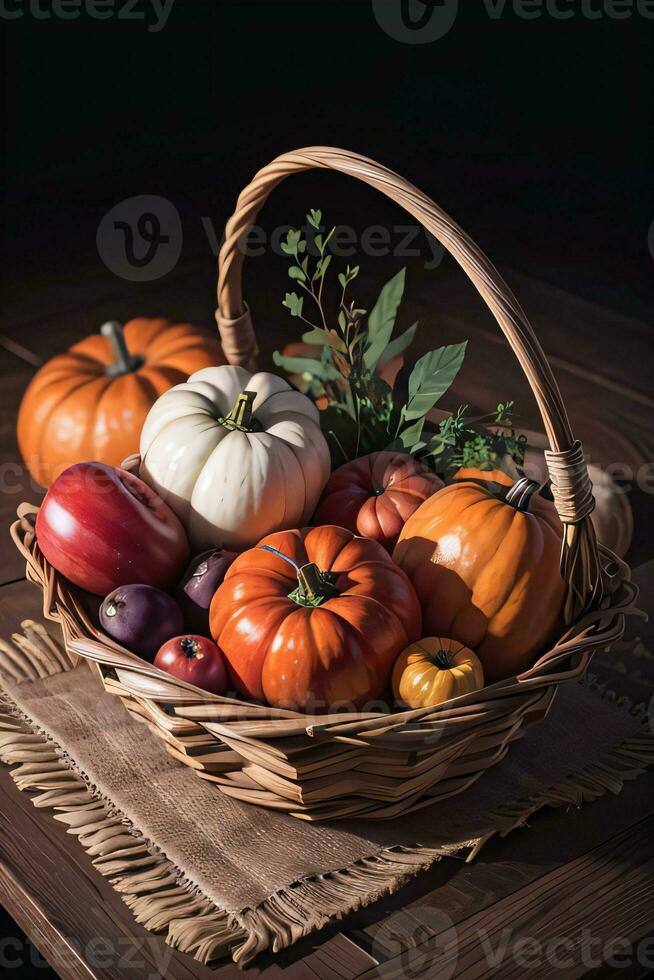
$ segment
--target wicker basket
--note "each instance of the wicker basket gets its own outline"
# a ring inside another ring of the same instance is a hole
[[[228,362],[254,368],[257,350],[250,312],[241,295],[242,250],[238,247],[272,189],[287,175],[316,167],[353,175],[400,204],[446,247],[463,268],[494,315],[525,372],[539,406],[551,450],[546,454],[557,510],[565,527],[561,568],[567,586],[564,636],[525,673],[436,707],[385,714],[360,713],[314,716],[208,694],[163,672],[116,644],[96,628],[90,598],[57,573],[42,556],[34,535],[35,508],[22,504],[11,534],[27,561],[27,576],[43,589],[45,616],[61,623],[67,648],[95,664],[106,687],[164,740],[168,752],[234,798],[285,811],[304,820],[344,818],[387,819],[461,792],[504,755],[530,723],[546,715],[560,683],[583,675],[595,649],[606,647],[624,634],[624,617],[636,598],[627,567],[608,551],[598,547],[589,517],[594,503],[581,445],[574,441],[558,387],[526,316],[495,268],[463,231],[425,195],[393,172],[364,157],[334,148],[314,147],[281,156],[260,171],[239,197],[236,210],[228,224],[219,262],[217,323]],[[133,456],[125,465],[136,469],[139,460]]]

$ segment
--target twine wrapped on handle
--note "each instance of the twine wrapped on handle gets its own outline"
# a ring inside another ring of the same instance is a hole
[[[231,317],[221,315],[220,311],[216,311],[216,320],[225,357],[230,364],[243,365],[247,370],[256,371],[256,361],[259,351],[249,308],[244,303],[244,310],[239,316]]]
[[[594,511],[595,503],[592,484],[588,472],[581,443],[577,439],[570,449],[563,452],[545,451],[545,457],[551,481],[552,492],[558,514],[565,524],[578,524],[587,518]]]

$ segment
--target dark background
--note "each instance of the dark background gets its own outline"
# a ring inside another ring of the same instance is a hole
[[[490,19],[483,3],[463,4],[451,32],[431,44],[409,45],[391,38],[377,25],[370,2],[292,3],[193,3],[177,0],[164,30],[150,33],[144,20],[36,20],[24,6],[24,17],[4,23],[6,98],[2,184],[8,271],[15,287],[26,269],[76,263],[107,275],[95,249],[95,232],[102,215],[116,202],[140,193],[168,196],[180,211],[184,225],[184,257],[203,257],[207,264],[198,280],[210,309],[214,262],[198,217],[208,215],[220,230],[243,184],[255,170],[282,151],[316,143],[344,146],[381,160],[430,193],[500,262],[506,261],[626,312],[649,318],[652,298],[652,261],[646,236],[654,218],[652,124],[654,77],[654,22],[635,13],[628,19],[520,19],[508,3],[502,18]],[[307,206],[322,206],[336,222],[359,223],[388,220],[399,216],[371,193],[342,178],[312,178],[276,195],[267,220],[297,221]],[[138,0],[137,10],[154,20],[147,0]],[[561,5],[580,10],[575,0],[562,0]],[[4,0],[10,8],[30,0]]]
[[[220,232],[240,190],[257,168],[282,151],[316,143],[342,146],[379,159],[427,191],[471,233],[495,260],[651,323],[653,258],[648,249],[648,232],[654,218],[652,129],[654,74],[654,23],[636,14],[629,19],[522,20],[509,7],[498,21],[489,18],[482,3],[463,3],[452,31],[431,45],[402,44],[382,32],[369,3],[193,3],[176,0],[166,28],[153,34],[142,20],[36,20],[24,3],[21,19],[0,20],[3,36],[5,95],[2,134],[2,276],[6,289],[5,315],[11,323],[29,291],[31,316],[42,295],[43,331],[65,301],[45,288],[52,280],[70,284],[69,305],[75,306],[80,283],[113,293],[122,311],[185,316],[189,295],[180,293],[177,310],[162,309],[158,283],[141,286],[119,280],[103,265],[96,248],[96,230],[102,217],[115,203],[138,194],[161,194],[181,211],[184,234],[183,261],[193,269],[194,307],[211,324],[216,264],[199,219],[207,215]],[[355,225],[402,221],[402,217],[373,192],[333,175],[302,175],[278,191],[266,211],[265,223],[299,222],[307,207],[322,207],[333,221]],[[46,968],[11,970],[13,976],[47,976]],[[2,923],[4,936],[19,933],[11,923]],[[134,9],[152,14],[144,0]]]

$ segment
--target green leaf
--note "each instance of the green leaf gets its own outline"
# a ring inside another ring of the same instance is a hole
[[[344,343],[334,330],[325,330],[321,328],[315,328],[307,332],[301,337],[304,343],[324,345],[332,349],[344,352],[346,348]]]
[[[388,344],[380,358],[380,361],[385,362],[389,361],[403,352],[409,347],[413,340],[418,326],[418,322],[416,322],[403,333]]]
[[[312,278],[312,282],[323,278],[332,259],[332,255],[328,254],[319,260],[316,266],[316,270]]]
[[[360,266],[355,266],[352,270],[348,263],[345,273],[339,273],[337,278],[339,283],[343,289],[351,282],[355,279],[359,272]]]
[[[306,215],[307,221],[314,228],[319,230],[322,217],[322,212],[319,210],[310,209],[309,213]]]
[[[273,356],[273,360],[275,364],[291,374],[303,374],[307,373],[323,381],[335,380],[340,377],[339,373],[330,362],[325,362],[311,358],[293,357],[288,357],[283,355],[278,351],[274,351]]]
[[[438,457],[442,455],[446,449],[452,445],[451,441],[447,436],[441,432],[435,432],[424,446],[426,456]]]
[[[302,234],[301,230],[289,229],[286,236],[286,241],[280,243],[281,250],[288,255],[295,255],[298,251],[304,251],[306,244],[302,240]]]
[[[282,305],[289,310],[292,316],[296,317],[301,316],[303,305],[303,297],[299,297],[294,293],[286,293]]]
[[[288,270],[288,274],[291,279],[300,281],[305,282],[307,277],[301,267],[295,266],[291,266]]]
[[[403,421],[409,421],[422,417],[432,408],[451,385],[461,366],[466,351],[467,341],[460,344],[442,347],[425,355],[418,360],[409,378],[408,387],[408,400],[402,411]]]
[[[402,269],[382,288],[379,297],[368,318],[368,345],[363,358],[365,365],[369,370],[373,370],[388,344],[391,337],[398,309],[404,292],[406,269]]]
[[[399,433],[398,440],[403,448],[408,451],[415,450],[420,442],[425,420],[424,417],[420,417],[412,424]]]
[[[331,228],[331,229],[327,235],[323,243],[322,251],[324,252],[332,238],[336,230],[335,226]]]

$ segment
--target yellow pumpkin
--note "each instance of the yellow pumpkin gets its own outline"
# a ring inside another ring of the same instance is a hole
[[[447,638],[429,637],[414,643],[401,653],[394,665],[392,680],[393,691],[396,699],[410,708],[417,708],[437,705],[449,700],[478,690],[484,686],[484,676],[482,664],[474,652],[458,641]]]

